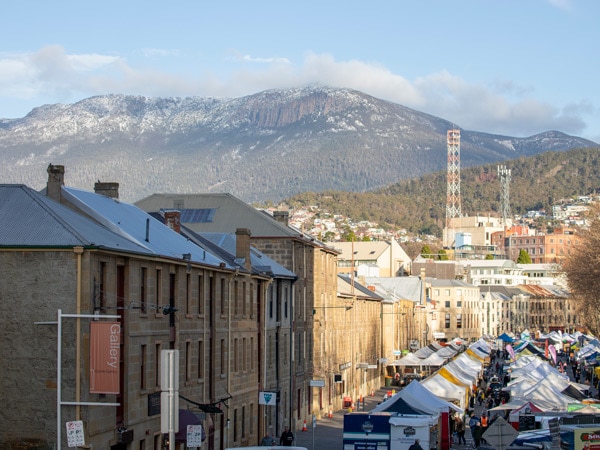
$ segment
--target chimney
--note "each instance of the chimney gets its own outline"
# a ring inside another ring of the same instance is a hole
[[[162,210],[165,225],[166,225],[174,231],[179,234],[181,233],[181,228],[180,224],[181,214],[179,210]]]
[[[55,165],[49,164],[47,169],[48,177],[46,193],[47,197],[48,197],[60,203],[62,198],[62,193],[61,189],[64,184],[64,176],[65,170],[63,165]]]
[[[274,211],[273,214],[274,219],[278,222],[287,227],[288,226],[289,218],[289,211]]]
[[[252,266],[251,267],[250,249],[251,231],[246,228],[237,228],[236,231],[236,260],[246,268],[246,269],[251,270]]]
[[[102,195],[112,198],[118,199],[119,197],[118,188],[119,190],[119,183],[113,182],[101,182],[99,181],[94,184],[94,193]]]

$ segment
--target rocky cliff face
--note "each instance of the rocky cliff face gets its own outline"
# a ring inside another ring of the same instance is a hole
[[[191,98],[152,98],[116,95],[93,97],[71,105],[48,105],[35,109],[23,119],[0,120],[0,148],[4,163],[0,171],[0,180],[4,183],[24,183],[38,189],[45,185],[45,169],[49,163],[66,165],[66,184],[91,190],[96,180],[120,182],[122,199],[133,201],[156,192],[197,192],[210,191],[229,192],[247,201],[278,200],[299,192],[330,190],[362,191],[446,168],[446,131],[454,126],[450,122],[351,90],[325,87],[307,87],[298,89],[269,91],[237,99]],[[547,151],[597,146],[591,142],[554,131],[523,139],[462,130],[461,165],[466,166],[500,161]]]

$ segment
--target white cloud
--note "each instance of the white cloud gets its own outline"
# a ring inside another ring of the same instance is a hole
[[[308,84],[317,84],[350,88],[446,119],[466,129],[518,136],[523,136],[554,129],[573,134],[579,134],[585,129],[584,116],[594,111],[593,105],[583,102],[574,102],[562,107],[535,99],[533,89],[510,80],[492,80],[489,85],[468,82],[445,71],[426,75],[411,81],[375,63],[354,60],[336,61],[332,55],[308,53],[300,64],[294,64],[284,57],[260,58],[239,54],[237,60],[259,64],[234,65],[235,70],[225,78],[207,71],[201,74],[185,77],[170,74],[158,69],[137,69],[118,56],[94,54],[67,54],[61,46],[49,46],[31,54],[0,54],[0,95],[4,99],[42,99],[35,106],[50,102],[73,102],[89,96],[116,93],[166,97],[185,96],[238,97],[268,89],[296,87]],[[147,55],[161,54],[161,51],[145,49]]]
[[[169,49],[149,48],[142,49],[142,53],[145,57],[149,58],[160,57],[178,56],[180,54],[179,50],[175,49]]]
[[[566,10],[571,10],[573,5],[572,4],[572,0],[548,0],[549,3],[553,6]]]

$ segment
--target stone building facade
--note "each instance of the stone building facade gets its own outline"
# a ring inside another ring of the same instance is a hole
[[[156,194],[135,203],[145,211],[155,212],[161,209],[179,209],[182,214],[182,224],[198,233],[225,232],[234,232],[236,228],[242,227],[250,229],[252,245],[287,269],[295,273],[297,277],[289,297],[281,297],[281,309],[289,314],[280,321],[273,322],[267,332],[277,344],[277,358],[282,361],[289,356],[289,363],[283,366],[289,370],[289,383],[284,376],[279,378],[280,384],[277,409],[281,414],[277,423],[288,425],[293,431],[301,429],[305,421],[310,421],[311,415],[312,390],[310,383],[314,376],[313,343],[313,308],[336,298],[336,263],[337,251],[288,225],[289,215],[288,211],[276,211],[272,215],[258,210],[229,194]],[[278,428],[274,434],[279,434],[282,430]]]
[[[160,224],[155,224],[139,209],[107,197],[63,187],[60,166],[50,166],[47,192],[54,201],[22,185],[0,187],[3,223],[0,227],[1,312],[6,319],[2,339],[2,360],[15,362],[5,366],[0,392],[5,406],[0,414],[0,445],[16,446],[26,441],[38,448],[55,448],[59,441],[66,447],[65,422],[82,420],[87,447],[109,449],[162,448],[160,385],[161,376],[160,357],[162,350],[179,350],[179,410],[192,410],[205,429],[208,449],[258,444],[258,390],[262,345],[259,339],[259,308],[263,307],[272,277],[260,275],[215,255]],[[113,321],[119,325],[118,393],[96,393],[90,367],[91,321]],[[127,223],[139,216],[144,219],[127,230]],[[123,220],[121,225],[111,217],[112,212]],[[61,323],[61,333],[57,336],[57,322]],[[56,353],[60,341],[60,362]]]

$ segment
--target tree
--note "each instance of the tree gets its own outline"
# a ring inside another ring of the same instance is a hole
[[[525,249],[521,249],[520,251],[516,262],[519,264],[530,264],[532,263],[530,255],[528,253]]]
[[[596,335],[600,330],[600,221],[596,213],[596,217],[592,222],[590,228],[581,232],[572,249],[571,253],[563,266],[568,282],[570,292],[576,306],[577,322],[588,328],[589,332]]]
[[[421,249],[420,255],[425,258],[433,259],[433,255],[429,245],[425,244]]]
[[[486,254],[485,259],[486,260],[493,260],[494,258],[495,257],[491,254]]]
[[[438,251],[437,258],[439,260],[445,261],[449,260],[448,255],[445,249],[441,249]]]

